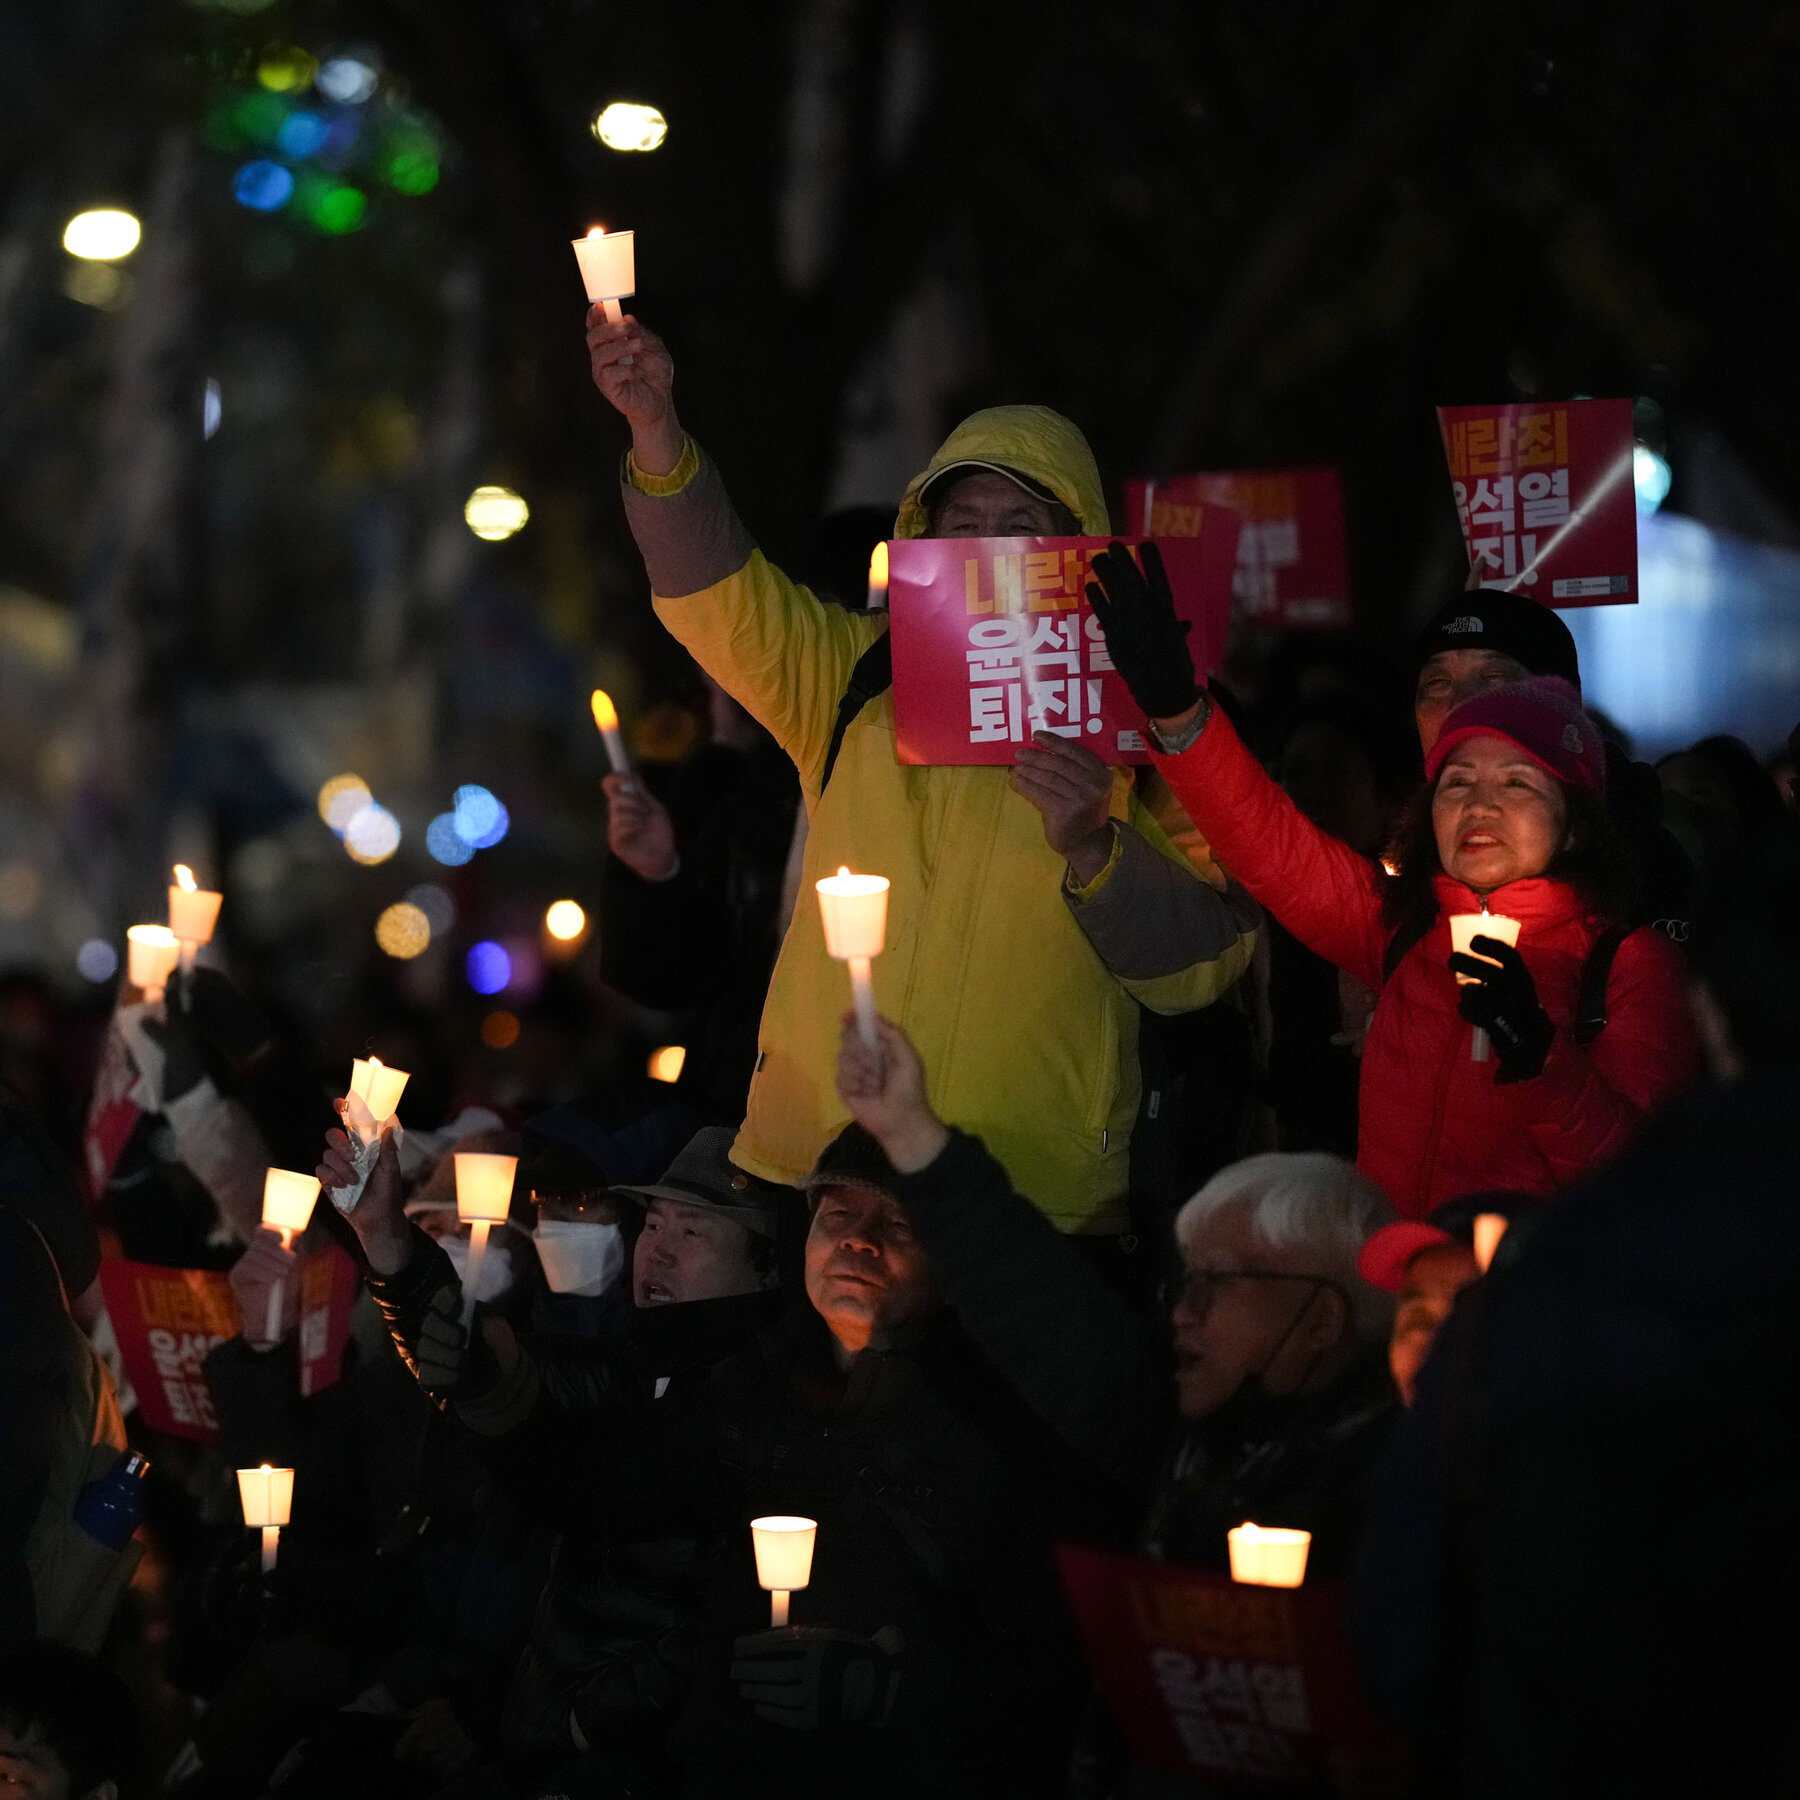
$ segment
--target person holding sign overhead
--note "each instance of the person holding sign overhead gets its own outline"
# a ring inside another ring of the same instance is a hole
[[[766,560],[733,510],[717,469],[682,429],[673,406],[673,360],[657,335],[631,316],[614,324],[591,309],[587,337],[595,382],[633,430],[622,483],[626,512],[648,569],[659,618],[712,676],[770,731],[798,768],[809,825],[801,891],[843,866],[892,882],[890,943],[875,972],[877,1000],[925,1049],[940,1111],[982,1136],[1058,1229],[1102,1240],[1127,1231],[1128,1151],[1139,1100],[1138,1003],[1158,1013],[1188,1012],[1214,1002],[1246,969],[1258,915],[1239,889],[1207,882],[1178,845],[1192,828],[1157,780],[1140,785],[1081,745],[1041,732],[1012,768],[899,765],[884,615],[831,608]],[[954,431],[903,495],[894,529],[899,538],[1102,535],[1110,529],[1098,471],[1078,429],[1045,407],[1006,406],[977,413]],[[827,957],[817,908],[797,908],[773,975],[745,1119],[731,1154],[740,1167],[768,1179],[797,1183],[847,1116],[832,1087],[844,975]]]
[[[1431,742],[1424,785],[1405,813],[1385,870],[1311,824],[1263,771],[1198,684],[1157,553],[1115,547],[1096,561],[1095,603],[1113,660],[1149,718],[1161,768],[1216,850],[1301,942],[1378,992],[1360,1077],[1358,1162],[1406,1217],[1419,1218],[1458,1194],[1499,1186],[1545,1195],[1622,1151],[1652,1113],[1692,1080],[1697,1055],[1679,954],[1664,936],[1632,925],[1630,857],[1606,812],[1604,750],[1572,687],[1550,678],[1495,685],[1454,707]],[[1459,915],[1467,949],[1452,946]]]

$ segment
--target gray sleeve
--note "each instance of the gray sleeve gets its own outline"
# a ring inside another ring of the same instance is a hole
[[[756,544],[736,514],[714,462],[701,451],[698,473],[674,495],[648,496],[622,476],[621,489],[627,521],[645,563],[652,591],[657,597],[678,598],[709,588],[743,568]]]
[[[1155,980],[1216,959],[1262,922],[1259,907],[1234,880],[1223,893],[1158,851],[1138,831],[1115,819],[1121,853],[1109,881],[1090,899],[1078,900],[1064,884],[1063,898],[1088,940],[1111,972],[1122,980]]]

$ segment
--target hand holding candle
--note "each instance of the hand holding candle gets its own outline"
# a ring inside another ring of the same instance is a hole
[[[471,1226],[470,1253],[463,1280],[464,1300],[462,1322],[465,1334],[471,1323],[492,1225],[508,1218],[518,1159],[514,1156],[479,1152],[456,1152],[454,1156],[458,1217]]]
[[[1228,1547],[1232,1580],[1241,1584],[1294,1588],[1302,1586],[1310,1544],[1310,1532],[1302,1529],[1266,1528],[1247,1522],[1228,1531]]]
[[[1478,935],[1490,937],[1516,947],[1521,921],[1505,915],[1480,912],[1451,915],[1449,919],[1453,955],[1475,955],[1471,948],[1471,940]],[[1487,1033],[1478,1026],[1473,1029],[1471,1040],[1471,1061],[1486,1061],[1490,1052]],[[1468,986],[1477,977],[1452,970],[1459,985]],[[1478,957],[1480,961],[1492,963],[1492,958]]]
[[[350,1144],[354,1180],[331,1188],[331,1199],[340,1212],[348,1214],[356,1207],[386,1137],[393,1136],[397,1146],[404,1138],[404,1131],[397,1118],[397,1104],[410,1077],[408,1072],[384,1065],[377,1057],[354,1059],[350,1089],[338,1106]]]
[[[790,1593],[808,1587],[817,1531],[816,1521],[802,1517],[773,1515],[751,1520],[751,1526],[759,1586],[771,1593],[771,1626],[782,1627],[788,1625]]]
[[[872,959],[883,951],[889,881],[882,876],[853,874],[841,866],[836,876],[819,880],[816,885],[828,955],[849,964],[858,1027],[868,1051],[878,1056],[880,1043],[872,985]]]
[[[314,1176],[272,1167],[266,1173],[262,1212],[262,1225],[279,1233],[283,1250],[291,1250],[294,1237],[305,1230],[321,1189],[321,1182]],[[280,1341],[284,1280],[278,1276],[269,1289],[263,1343],[275,1343]]]
[[[607,233],[603,226],[593,226],[585,236],[572,241],[588,301],[603,305],[607,321],[617,323],[623,319],[619,301],[635,293],[635,268],[634,231]]]
[[[275,1567],[280,1529],[290,1522],[295,1470],[288,1468],[273,1468],[265,1462],[257,1468],[236,1470],[244,1519],[246,1526],[262,1529],[261,1565],[265,1574]]]

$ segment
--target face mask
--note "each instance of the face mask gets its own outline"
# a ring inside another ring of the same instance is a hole
[[[617,1225],[578,1221],[545,1220],[539,1223],[532,1237],[549,1287],[556,1293],[594,1297],[604,1292],[618,1281],[625,1264],[623,1234]]]
[[[510,1249],[506,1245],[490,1243],[482,1268],[476,1294],[476,1301],[494,1303],[512,1286],[513,1274]],[[458,1236],[439,1239],[440,1246],[448,1256],[460,1280],[466,1276],[471,1244],[467,1238]]]

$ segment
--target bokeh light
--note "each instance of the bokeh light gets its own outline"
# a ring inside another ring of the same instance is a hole
[[[274,212],[287,203],[295,188],[292,172],[280,164],[266,159],[257,159],[240,168],[234,180],[233,193],[239,204],[256,211]]]
[[[470,845],[458,834],[454,814],[446,813],[437,816],[430,821],[426,834],[426,848],[433,859],[448,867],[457,867],[470,862],[474,853]]]
[[[327,59],[318,70],[315,80],[316,87],[330,99],[344,105],[358,105],[367,101],[375,92],[378,80],[377,71],[368,64],[355,58],[347,56]]]
[[[486,541],[504,541],[523,529],[530,516],[529,506],[519,494],[503,486],[483,484],[470,494],[464,509],[465,522],[474,535]]]
[[[63,247],[69,254],[85,260],[114,261],[131,254],[141,241],[141,228],[138,219],[128,212],[115,209],[96,209],[79,213],[68,222],[63,235]]]
[[[102,983],[111,979],[117,971],[119,962],[118,954],[113,946],[103,939],[87,939],[77,950],[75,961],[78,972],[87,980],[94,983]]]
[[[378,804],[371,802],[354,814],[344,830],[343,841],[351,858],[361,864],[374,865],[386,861],[396,853],[401,840],[401,829],[393,814]]]
[[[1672,472],[1667,460],[1647,445],[1640,443],[1634,447],[1633,464],[1636,511],[1640,517],[1653,516],[1665,501],[1672,485]]]
[[[78,261],[69,265],[63,285],[65,295],[81,304],[109,311],[124,299],[128,286],[128,279],[121,270],[108,263],[88,261]]]
[[[643,103],[616,101],[604,107],[592,122],[592,131],[602,144],[618,152],[645,152],[655,150],[665,141],[668,128],[667,119],[657,108]]]
[[[649,1058],[647,1071],[650,1078],[661,1082],[674,1083],[678,1081],[685,1064],[686,1051],[683,1045],[668,1045],[653,1050]]]
[[[437,184],[440,172],[437,158],[428,150],[415,148],[398,151],[387,159],[383,166],[383,172],[388,182],[397,192],[414,197],[430,192]]]
[[[408,902],[399,902],[386,907],[379,916],[375,928],[375,937],[378,945],[386,954],[399,960],[409,960],[421,954],[429,947],[433,934],[429,919],[422,909]]]
[[[474,850],[490,848],[504,840],[510,825],[510,817],[505,807],[492,792],[481,786],[470,783],[455,791],[452,818],[457,835]]]
[[[317,112],[302,109],[291,112],[276,134],[276,144],[286,154],[301,160],[315,155],[325,142],[329,131],[328,121]]]
[[[318,63],[308,52],[297,46],[287,46],[270,52],[259,64],[256,73],[259,85],[275,93],[299,92],[311,85],[318,71]]]
[[[357,774],[345,773],[330,778],[322,785],[317,797],[317,808],[322,819],[332,830],[341,836],[357,813],[372,802],[372,795],[366,782]]]
[[[490,940],[481,940],[470,947],[465,959],[465,973],[469,986],[478,994],[491,995],[503,992],[510,984],[512,977],[511,960],[506,950],[499,944]]]
[[[307,215],[319,230],[328,235],[341,235],[357,229],[363,221],[367,208],[367,197],[359,189],[345,185],[332,185],[310,198],[306,209]]]
[[[208,377],[204,383],[202,405],[203,438],[208,441],[216,434],[222,421],[222,389],[218,379]]]
[[[576,901],[566,899],[553,902],[545,913],[545,927],[550,936],[559,941],[568,942],[579,938],[586,929],[587,921],[584,911]]]
[[[424,914],[434,937],[441,937],[447,934],[455,923],[456,911],[452,897],[446,889],[433,883],[421,883],[409,889],[403,898]]]
[[[517,1040],[520,1034],[520,1022],[515,1014],[505,1009],[496,1009],[485,1015],[480,1028],[481,1040],[490,1048],[503,1050],[511,1047]]]

